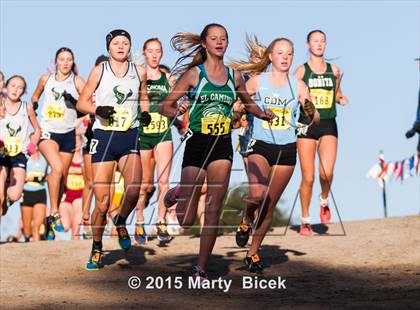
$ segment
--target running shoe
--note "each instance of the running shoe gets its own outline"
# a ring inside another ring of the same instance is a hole
[[[238,227],[236,233],[236,244],[240,247],[244,247],[247,245],[249,238],[250,235],[252,231],[252,226],[244,223],[241,223]]]
[[[131,239],[125,226],[117,226],[116,228],[118,236],[118,242],[121,248],[125,250],[126,251],[130,249],[131,247]]]
[[[53,221],[52,226],[56,233],[57,232],[62,232],[64,231],[64,227],[61,220],[59,213],[57,212],[52,215],[53,219]]]
[[[52,226],[53,224],[53,217],[51,216],[47,216],[45,219],[44,223],[45,227],[45,231],[44,236],[45,240],[46,240],[50,241],[55,240],[55,233]]]
[[[168,190],[164,198],[164,203],[166,208],[169,208],[176,204],[179,196],[180,189],[180,185],[177,185],[177,186],[173,188]]]
[[[86,265],[86,270],[98,270],[102,267],[101,263],[102,251],[97,249],[93,249],[91,253],[90,257]]]
[[[147,242],[148,240],[148,238],[145,231],[144,224],[142,223],[136,223],[135,226],[135,231],[134,238],[138,245],[139,244],[143,244]]]
[[[302,223],[300,228],[300,232],[299,232],[301,236],[312,236],[313,234],[312,227],[311,229],[311,224],[309,223]]]
[[[197,265],[193,267],[193,273],[192,277],[195,279],[199,278],[200,281],[207,280],[208,280],[208,278],[207,273],[199,266]]]
[[[259,254],[253,254],[253,255],[245,257],[244,262],[246,266],[248,271],[252,273],[261,273],[263,272],[263,268],[261,264],[261,261],[258,255]]]
[[[157,234],[157,239],[160,241],[168,241],[172,238],[171,237],[168,232],[168,228],[166,223],[165,223],[160,222],[156,224]]]
[[[152,191],[148,192],[146,192],[145,204],[144,206],[146,209],[149,204],[150,200],[151,199],[153,195],[156,190],[156,188],[157,187],[153,186]]]
[[[320,216],[321,224],[329,224],[331,219],[331,213],[330,209],[328,205],[321,205],[320,208]]]

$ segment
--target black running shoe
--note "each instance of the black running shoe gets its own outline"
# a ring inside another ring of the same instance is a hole
[[[236,233],[236,242],[239,247],[244,247],[246,246],[249,239],[249,237],[252,231],[252,226],[244,223],[241,223],[238,227]]]
[[[261,261],[257,253],[253,255],[245,257],[244,262],[249,272],[254,273],[261,273],[263,272],[263,268],[261,264]]]

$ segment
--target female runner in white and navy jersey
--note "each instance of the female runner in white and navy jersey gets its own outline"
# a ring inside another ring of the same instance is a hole
[[[50,172],[47,179],[51,208],[51,220],[56,231],[63,231],[64,228],[61,222],[58,210],[67,177],[68,172],[75,150],[75,131],[78,116],[75,105],[80,93],[83,88],[85,83],[83,79],[77,75],[77,69],[74,60],[74,55],[70,48],[63,47],[57,50],[55,58],[56,70],[55,74],[43,75],[40,79],[32,97],[33,105],[37,106],[42,93],[44,93],[44,102],[42,112],[41,131],[41,138],[39,144],[39,148],[41,152],[46,159],[51,168]]]
[[[0,217],[4,213],[11,204],[21,198],[23,187],[25,180],[25,172],[27,160],[26,155],[30,155],[36,150],[35,146],[39,139],[40,135],[40,128],[32,105],[22,101],[21,96],[25,93],[26,87],[26,83],[23,77],[16,75],[8,79],[6,83],[7,94],[4,100],[4,116],[0,121]],[[34,134],[29,138],[31,125],[34,130]],[[10,172],[10,184],[6,187],[6,182]]]
[[[97,270],[101,267],[102,239],[106,217],[110,204],[110,186],[113,181],[114,168],[116,164],[124,179],[125,187],[125,192],[119,213],[113,221],[117,228],[119,245],[127,251],[131,246],[131,241],[125,226],[125,221],[136,205],[138,198],[141,179],[141,164],[139,152],[138,131],[139,123],[137,116],[140,101],[142,112],[141,122],[147,126],[150,122],[149,107],[146,84],[146,72],[140,65],[136,65],[128,60],[129,53],[131,48],[131,37],[127,31],[118,29],[110,32],[106,38],[106,46],[109,53],[109,60],[95,67],[91,72],[86,85],[76,106],[81,112],[95,115],[95,121],[93,127],[93,136],[90,146],[90,152],[92,156],[93,182],[95,199],[95,208],[92,214],[91,219],[93,234],[93,244],[91,254],[85,269],[92,270]],[[92,102],[91,98],[94,92],[96,93],[96,107]]]

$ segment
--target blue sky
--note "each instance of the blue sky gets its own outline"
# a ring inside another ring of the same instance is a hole
[[[244,42],[246,33],[256,34],[261,42],[268,45],[274,38],[282,36],[290,38],[295,43],[295,56],[292,70],[307,60],[306,35],[312,29],[322,29],[327,35],[327,58],[337,58],[334,62],[344,73],[342,87],[351,102],[347,107],[338,107],[339,147],[333,190],[342,218],[348,220],[375,218],[382,217],[381,193],[375,181],[365,179],[366,172],[376,162],[379,149],[384,149],[386,160],[400,160],[415,153],[417,139],[405,140],[404,133],[414,122],[419,84],[419,65],[413,60],[420,55],[419,11],[420,5],[417,1],[188,1],[10,1],[0,0],[0,69],[7,76],[21,73],[28,81],[28,101],[39,78],[53,62],[55,51],[63,45],[72,48],[82,77],[86,78],[97,56],[105,52],[105,36],[112,29],[123,28],[131,33],[134,51],[139,51],[144,41],[151,37],[159,37],[163,43],[164,53],[163,63],[172,66],[178,56],[169,47],[170,38],[177,32],[186,31],[199,33],[207,23],[216,22],[225,25],[229,33],[230,44],[226,57],[245,58]],[[403,184],[392,182],[387,186],[390,217],[419,213],[419,177],[404,180]],[[293,178],[284,195],[286,203],[282,208],[289,211],[300,180],[300,169],[297,165]],[[179,178],[181,153],[176,155],[171,178],[175,183]],[[234,171],[232,175],[232,183],[245,179],[243,172]],[[18,212],[16,207],[5,220],[6,226]],[[317,219],[318,210],[314,202],[311,209],[313,219]],[[239,155],[235,155],[234,168],[242,167]],[[294,218],[298,220],[299,212],[294,211]],[[313,194],[320,193],[318,184]]]

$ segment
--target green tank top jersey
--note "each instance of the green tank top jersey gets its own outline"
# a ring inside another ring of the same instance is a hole
[[[194,90],[188,94],[191,101],[189,106],[190,128],[193,132],[197,132],[208,135],[216,136],[230,134],[231,130],[231,122],[233,113],[232,108],[233,104],[236,100],[237,96],[235,88],[234,75],[233,69],[226,67],[227,75],[227,82],[223,85],[214,85],[208,78],[203,64],[197,67],[199,75],[199,80]]]
[[[151,123],[146,127],[140,125],[140,135],[145,136],[151,136],[156,137],[165,135],[166,133],[170,133],[170,121],[167,117],[162,115],[158,113],[158,104],[168,96],[170,91],[170,87],[169,82],[165,74],[161,72],[161,77],[157,80],[146,80],[148,96],[150,104],[150,110],[149,112],[152,118]]]
[[[310,67],[308,63],[304,63],[305,71],[303,81],[305,82],[309,89],[312,100],[320,115],[320,119],[334,119],[336,116],[336,95],[335,91],[336,87],[337,79],[332,70],[331,64],[327,63],[326,71],[322,74],[318,74],[313,72]]]

